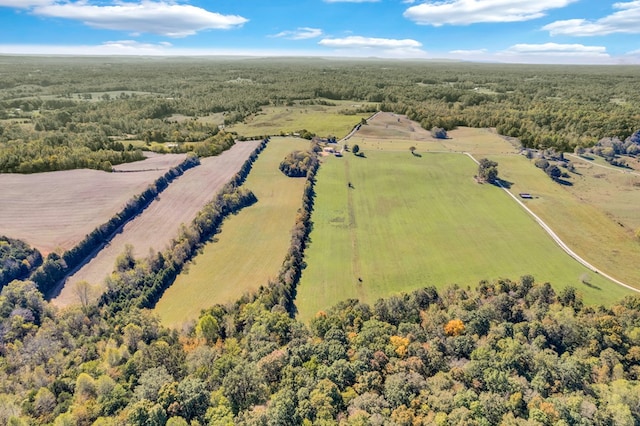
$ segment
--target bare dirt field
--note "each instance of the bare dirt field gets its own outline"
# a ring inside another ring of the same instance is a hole
[[[146,256],[151,248],[156,251],[163,250],[177,234],[181,223],[190,223],[204,205],[211,200],[226,182],[235,175],[251,153],[258,145],[260,141],[238,142],[229,150],[218,156],[203,159],[200,166],[190,169],[177,179],[141,214],[125,225],[120,233],[102,250],[78,271],[69,277],[58,295],[53,299],[53,303],[60,306],[76,303],[77,297],[73,291],[74,283],[84,280],[94,285],[97,294],[102,292],[104,279],[112,272],[117,257],[123,252],[126,244],[134,246],[134,254],[137,258]]]
[[[125,203],[135,195],[140,193],[150,184],[169,169],[179,164],[185,158],[185,154],[172,154],[164,155],[150,154],[149,158],[143,161],[125,164],[114,168],[121,171],[138,171],[129,173],[108,173],[88,169],[30,174],[0,174],[0,234],[24,240],[41,251],[45,255],[57,249],[63,251],[69,249],[78,243],[97,226],[107,221],[117,212],[121,210]]]

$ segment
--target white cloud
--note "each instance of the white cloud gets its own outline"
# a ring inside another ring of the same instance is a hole
[[[591,21],[584,19],[575,19],[556,21],[545,26],[541,29],[549,31],[551,35],[588,36],[596,36],[617,33],[623,33],[636,34],[640,33],[640,1],[624,2],[614,3],[612,7],[618,10],[612,14],[597,20]]]
[[[463,56],[472,55],[470,56],[476,55],[480,55],[485,54],[489,51],[486,49],[480,49],[464,50],[460,49],[462,50],[454,50],[449,52],[450,54]]]
[[[417,41],[410,39],[406,39],[400,40],[396,39],[370,38],[359,36],[349,36],[344,38],[326,38],[320,41],[319,44],[324,46],[338,48],[360,49],[365,48],[381,48],[386,49],[409,48],[418,48],[423,45]]]
[[[399,39],[371,38],[359,36],[349,36],[342,38],[326,38],[319,41],[319,45],[335,49],[340,56],[365,57],[363,56],[390,58],[425,58],[427,55],[425,51],[421,49],[422,45],[420,42],[410,39]]]
[[[567,44],[545,43],[543,44],[516,44],[507,49],[506,52],[522,54],[527,54],[562,55],[587,56],[595,56],[600,57],[604,56],[608,57],[605,46],[587,46],[580,44]]]
[[[272,36],[277,38],[281,37],[293,40],[299,40],[315,38],[321,36],[324,32],[320,29],[305,27],[300,27],[295,30],[291,31],[283,31],[279,33]]]
[[[224,15],[186,4],[179,4],[169,1],[155,1],[145,0],[134,2],[115,1],[110,5],[98,4],[91,4],[85,0],[66,2],[51,2],[27,0],[33,6],[32,11],[36,15],[77,20],[96,28],[125,31],[133,33],[150,33],[174,37],[183,37],[195,34],[199,31],[210,29],[229,29],[240,26],[247,22],[246,18],[235,15]],[[0,0],[6,4],[14,1]]]
[[[156,57],[187,56],[197,56],[201,57],[210,56],[266,57],[317,56],[317,51],[253,49],[223,48],[201,48],[177,47],[165,42],[155,44],[151,43],[142,43],[131,40],[121,40],[119,41],[110,41],[97,45],[37,45],[15,44],[0,44],[0,54],[9,55],[34,55],[99,56],[116,56],[120,55],[133,56],[152,56]]]
[[[517,44],[506,50],[496,52],[485,49],[463,50],[428,54],[419,48],[378,49],[373,47],[361,49],[336,48],[329,54],[316,49],[300,50],[286,50],[222,48],[193,48],[177,47],[166,42],[156,43],[143,43],[131,40],[110,41],[99,45],[16,45],[0,44],[0,54],[13,55],[66,55],[71,56],[94,55],[113,56],[121,55],[154,57],[187,56],[287,57],[334,57],[338,58],[373,57],[400,59],[426,59],[430,58],[449,59],[482,62],[507,63],[578,64],[640,64],[640,51],[631,52],[618,56],[609,56],[603,47],[595,46],[548,44],[539,45]]]
[[[119,41],[108,41],[102,44],[99,48],[108,51],[121,52],[118,54],[142,54],[144,55],[161,54],[166,51],[166,49],[172,47],[171,43],[165,42],[156,44],[150,43],[141,43],[134,40],[121,40]]]
[[[546,43],[542,44],[516,44],[503,51],[496,53],[495,57],[499,60],[506,62],[531,63],[574,64],[607,64],[616,63],[616,59],[611,57],[607,52],[605,46],[587,46],[580,44],[567,44]]]
[[[422,25],[442,26],[446,24],[455,25],[466,25],[476,23],[517,22],[535,19],[545,16],[547,10],[564,7],[578,0],[447,0],[435,2],[431,0],[424,3],[410,7],[404,12],[404,17]]]
[[[36,6],[42,6],[52,4],[55,0],[0,0],[0,7],[22,8],[27,9]]]

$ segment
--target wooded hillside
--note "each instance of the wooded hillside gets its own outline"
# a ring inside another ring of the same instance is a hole
[[[379,300],[372,307],[350,299],[319,315],[307,325],[290,318],[283,306],[267,304],[260,298],[208,309],[186,336],[162,328],[153,317],[136,309],[117,312],[91,306],[56,312],[43,300],[32,283],[16,281],[3,289],[0,298],[0,354],[3,360],[0,370],[0,422],[15,424],[43,423],[70,424],[163,424],[170,418],[181,423],[261,425],[332,424],[350,425],[371,424],[634,424],[640,416],[639,360],[640,354],[640,298],[627,298],[611,308],[584,307],[576,290],[571,287],[556,295],[549,284],[536,284],[530,275],[515,281],[481,282],[475,290],[452,287],[439,293],[431,287]]]

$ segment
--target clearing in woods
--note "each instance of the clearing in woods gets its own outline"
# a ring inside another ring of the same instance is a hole
[[[263,107],[262,111],[245,119],[243,123],[237,123],[226,127],[226,131],[234,131],[243,136],[252,137],[263,135],[271,135],[288,134],[305,129],[322,137],[335,136],[339,138],[347,135],[356,124],[363,118],[369,117],[372,113],[359,113],[355,111],[370,104],[357,104],[345,101],[329,101],[332,105],[303,105]]]
[[[200,311],[217,303],[227,303],[238,299],[245,293],[257,290],[260,285],[266,285],[269,279],[276,277],[290,244],[290,231],[294,225],[297,212],[301,205],[305,178],[288,178],[278,168],[281,161],[291,151],[309,149],[309,141],[296,138],[273,137],[259,156],[243,186],[251,190],[257,197],[257,203],[244,209],[224,221],[221,231],[185,269],[172,286],[166,291],[154,310],[160,317],[164,325],[178,327],[187,322],[197,319]]]
[[[187,171],[175,180],[142,213],[126,224],[107,246],[101,250],[81,268],[67,279],[59,293],[52,301],[55,305],[62,306],[78,302],[73,290],[74,283],[84,280],[96,286],[96,293],[104,290],[104,279],[113,271],[116,259],[124,250],[127,244],[134,246],[134,256],[139,257],[146,256],[151,248],[155,251],[164,250],[173,238],[177,236],[180,225],[190,223],[205,204],[210,201],[226,182],[237,173],[246,160],[258,145],[259,141],[237,142],[233,147],[217,156],[202,159],[200,165]]]
[[[152,183],[171,168],[177,166],[186,158],[186,154],[172,154],[162,155],[147,153],[149,158],[142,161],[114,166],[116,171],[128,171],[128,173],[106,173],[101,171],[84,169],[31,174],[0,174],[0,233],[15,238],[22,239],[45,255],[53,251],[64,251],[73,247],[98,226],[108,221],[134,196],[141,193]]]

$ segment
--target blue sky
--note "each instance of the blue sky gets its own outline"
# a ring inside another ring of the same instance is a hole
[[[640,0],[290,0],[0,0],[0,54],[207,55],[296,56],[415,58],[530,63],[549,63],[640,64]]]

